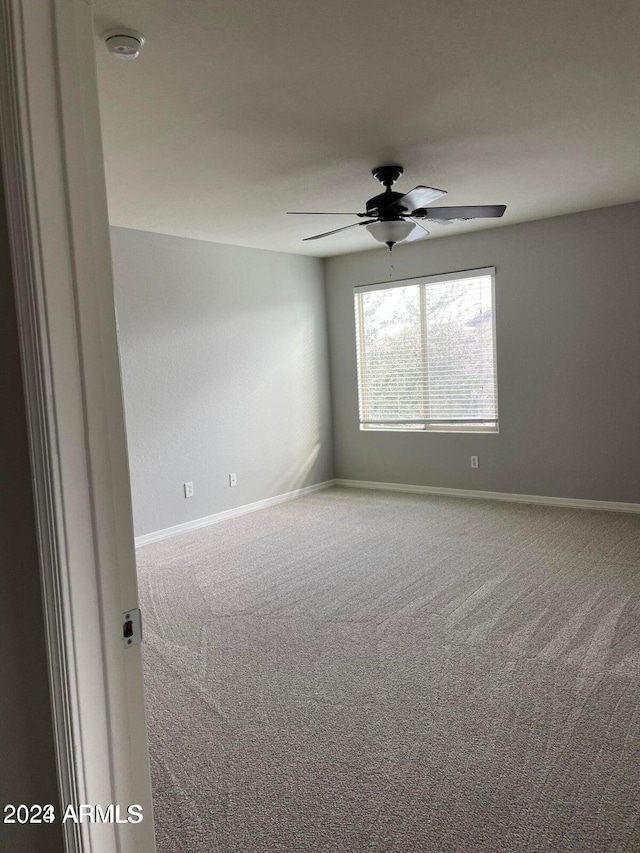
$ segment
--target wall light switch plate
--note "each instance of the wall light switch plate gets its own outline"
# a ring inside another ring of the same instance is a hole
[[[237,478],[236,473],[233,473],[229,474],[229,486],[234,488],[237,484]]]
[[[184,492],[185,498],[190,498],[194,496],[194,489],[193,482],[189,482],[184,484]]]

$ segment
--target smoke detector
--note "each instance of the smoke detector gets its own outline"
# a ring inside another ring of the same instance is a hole
[[[135,31],[123,28],[118,28],[107,32],[102,35],[107,48],[110,53],[122,59],[131,60],[136,59],[139,55],[142,48],[145,43],[145,38],[139,33]]]

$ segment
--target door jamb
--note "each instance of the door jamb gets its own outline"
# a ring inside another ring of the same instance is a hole
[[[121,631],[121,612],[138,607],[131,502],[118,353],[95,62],[92,11],[89,0],[0,0],[0,136],[13,276],[16,298],[36,515],[59,792],[62,805],[97,804],[144,805],[142,824],[62,824],[67,853],[154,853],[155,849],[139,647],[124,648]]]

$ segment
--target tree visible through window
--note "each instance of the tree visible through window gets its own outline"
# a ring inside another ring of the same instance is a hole
[[[355,288],[360,423],[362,429],[412,429],[496,431],[498,424],[495,358],[495,318],[493,268],[393,283]]]

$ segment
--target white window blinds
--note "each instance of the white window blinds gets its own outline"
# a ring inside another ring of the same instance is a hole
[[[497,431],[498,419],[495,343],[494,268],[490,268],[355,288],[355,301],[360,422],[363,429],[409,429]]]

